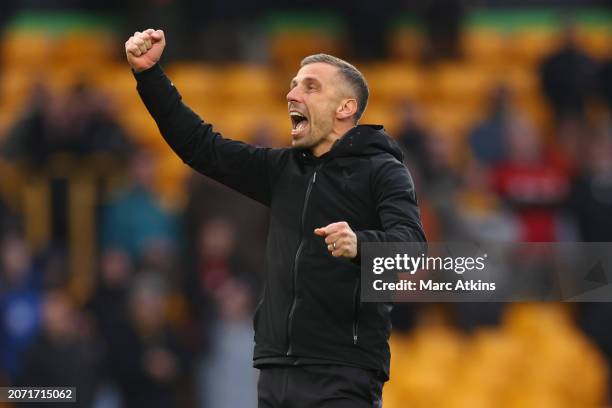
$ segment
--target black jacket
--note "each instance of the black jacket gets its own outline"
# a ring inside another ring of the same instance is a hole
[[[295,148],[277,149],[258,147],[224,138],[181,102],[179,93],[157,64],[150,69],[136,75],[140,95],[166,141],[184,162],[196,170],[271,208],[271,219],[267,238],[265,290],[254,317],[255,335],[254,364],[258,367],[268,364],[332,363],[358,366],[378,370],[387,378],[389,367],[390,303],[361,303],[359,299],[360,273],[358,263],[332,257],[327,251],[324,239],[314,234],[314,228],[345,220],[356,233],[359,243],[382,241],[390,242],[425,241],[412,180],[402,161],[402,153],[394,141],[385,134],[381,126],[359,125],[345,134],[328,153],[316,159],[309,151]]]

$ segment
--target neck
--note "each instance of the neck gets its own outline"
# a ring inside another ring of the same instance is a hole
[[[331,132],[325,137],[321,139],[319,143],[311,148],[311,152],[315,157],[319,157],[328,152],[329,152],[337,140],[344,136],[346,133],[356,126],[355,124],[351,123],[350,124],[338,123],[333,128]]]

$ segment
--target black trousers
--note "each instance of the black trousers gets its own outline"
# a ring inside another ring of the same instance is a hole
[[[354,367],[338,365],[312,365],[290,366],[276,365],[261,368],[258,384],[258,408],[382,408],[382,390],[384,382],[380,379],[375,371]]]

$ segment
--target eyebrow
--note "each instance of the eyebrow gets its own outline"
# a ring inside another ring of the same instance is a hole
[[[320,86],[321,84],[321,82],[315,77],[311,76],[307,76],[303,78],[304,83],[305,82],[312,82]],[[293,78],[290,83],[290,89],[295,88],[293,87],[297,86],[298,82],[296,78]]]

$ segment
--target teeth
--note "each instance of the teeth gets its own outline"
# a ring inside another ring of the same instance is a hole
[[[295,111],[290,111],[289,114],[291,119],[292,125],[292,134],[296,134],[302,131],[305,127],[307,122],[307,118],[299,112]]]

